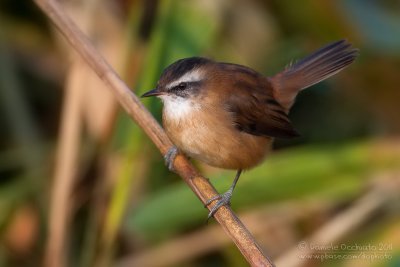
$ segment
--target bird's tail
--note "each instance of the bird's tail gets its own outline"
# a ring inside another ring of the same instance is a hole
[[[289,66],[283,71],[270,78],[274,91],[274,96],[283,107],[288,111],[292,105],[299,91],[326,79],[342,70],[343,69],[354,61],[358,54],[358,49],[352,48],[351,44],[345,40],[341,40],[327,45],[301,60]]]

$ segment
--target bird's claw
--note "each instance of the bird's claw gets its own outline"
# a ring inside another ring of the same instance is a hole
[[[232,190],[228,190],[228,191],[220,195],[217,195],[208,200],[205,204],[206,207],[212,203],[213,201],[218,200],[218,201],[211,209],[208,215],[207,221],[212,217],[213,217],[215,213],[219,210],[220,207],[225,206],[230,206],[230,201],[232,197]]]
[[[174,161],[176,157],[179,153],[179,152],[176,146],[172,146],[164,156],[165,163],[169,170],[174,172],[175,171],[174,166]]]

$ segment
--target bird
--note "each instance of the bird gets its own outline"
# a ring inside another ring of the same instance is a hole
[[[208,58],[200,57],[193,57],[181,59],[168,66],[162,73],[155,88],[142,95],[142,97],[156,96],[163,101],[162,120],[163,127],[174,145],[165,155],[166,165],[173,171],[173,162],[177,154],[182,153],[188,157],[218,168],[236,170],[236,174],[232,184],[227,191],[206,201],[206,208],[215,201],[215,205],[209,210],[208,219],[212,217],[222,206],[229,205],[235,187],[243,170],[248,170],[260,164],[271,152],[274,139],[279,138],[294,138],[300,136],[287,116],[299,92],[334,75],[352,63],[359,54],[359,50],[355,48],[346,40],[340,40],[328,44],[295,63],[289,65],[282,71],[272,76],[265,76],[247,66],[231,63],[218,62]]]

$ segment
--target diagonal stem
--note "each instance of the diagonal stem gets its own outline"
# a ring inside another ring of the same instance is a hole
[[[33,0],[55,25],[67,40],[97,74],[115,95],[125,110],[132,118],[145,132],[164,156],[172,146],[172,144],[161,127],[135,95],[130,90],[100,54],[96,50],[91,44],[87,37],[79,30],[75,24],[64,12],[57,1],[51,0]],[[251,266],[275,266],[272,262],[263,252],[251,234],[229,207],[221,207],[214,217],[220,224],[224,230],[231,238]],[[202,177],[188,161],[184,156],[178,155],[174,162],[174,168],[183,179],[203,203],[217,194],[216,191],[206,178]]]

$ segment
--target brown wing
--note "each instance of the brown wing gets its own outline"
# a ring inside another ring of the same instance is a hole
[[[236,75],[234,79],[232,79],[231,94],[226,98],[225,105],[228,111],[232,114],[235,125],[238,130],[254,135],[282,138],[290,138],[299,136],[298,132],[294,129],[283,108],[272,96],[272,88],[268,81],[260,76],[256,78],[249,79],[248,75],[254,76],[254,74],[242,72],[240,75]]]
[[[341,40],[327,45],[287,68],[283,71],[270,78],[274,91],[274,95],[279,103],[288,111],[292,105],[299,91],[328,78],[337,73],[354,61],[358,54],[358,49],[352,48],[350,43],[345,40]]]

